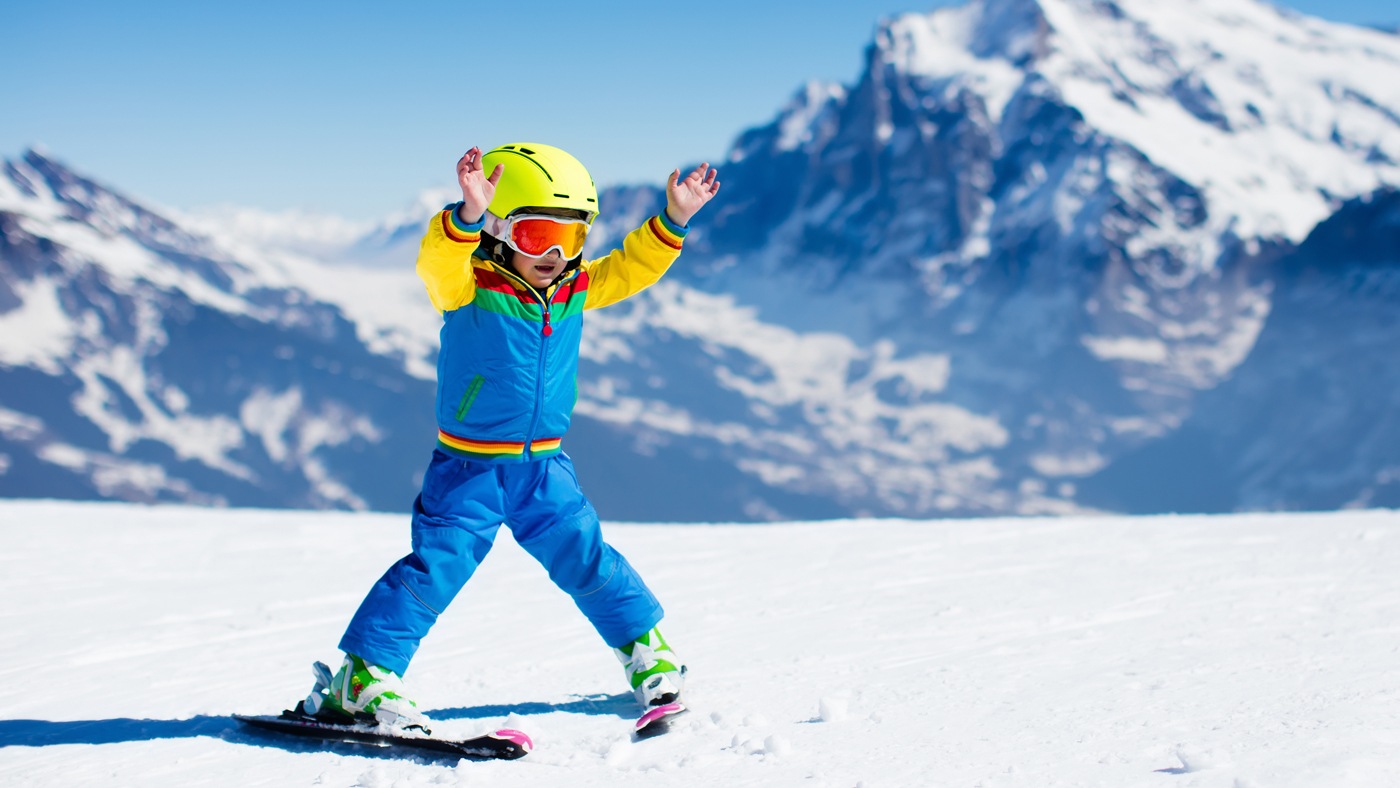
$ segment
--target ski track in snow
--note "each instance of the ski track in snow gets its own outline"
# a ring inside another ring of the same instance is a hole
[[[505,725],[526,729],[538,747],[521,762],[459,763],[257,735],[239,727],[229,713],[275,713],[310,689],[312,660],[334,660],[339,634],[371,582],[409,546],[406,516],[12,501],[0,503],[6,550],[0,556],[0,679],[0,784],[15,786],[344,785],[674,786],[1292,786],[1393,785],[1400,770],[1400,513],[1383,511],[1313,514],[807,523],[760,526],[607,525],[608,536],[646,576],[670,611],[663,629],[691,666],[690,712],[664,737],[633,743],[627,731],[635,711],[616,661],[568,601],[503,530],[493,554],[423,644],[406,681],[443,735]]]

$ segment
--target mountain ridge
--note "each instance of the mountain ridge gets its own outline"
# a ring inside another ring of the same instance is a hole
[[[680,262],[662,283],[624,304],[589,314],[572,453],[599,509],[622,519],[705,519],[1074,512],[1110,505],[1137,511],[1168,505],[1150,483],[1190,451],[1133,464],[1188,426],[1234,410],[1213,391],[1281,375],[1286,356],[1248,362],[1266,334],[1301,337],[1311,358],[1350,341],[1346,331],[1308,332],[1317,310],[1274,310],[1292,275],[1308,239],[1332,217],[1355,222],[1356,200],[1400,186],[1400,42],[1386,35],[1283,13],[1252,0],[1165,8],[1139,1],[992,0],[887,20],[878,27],[855,84],[804,84],[770,122],[739,133],[722,167],[725,187],[693,228]],[[332,248],[335,260],[308,260],[305,247],[199,229],[161,241],[124,229],[137,214],[67,178],[56,187],[92,211],[26,196],[12,176],[0,182],[0,211],[13,211],[2,227],[40,227],[5,248],[29,250],[81,236],[88,259],[161,277],[158,286],[214,311],[277,324],[290,359],[336,357],[408,392],[430,386],[437,328],[409,266],[423,222],[385,222]],[[358,413],[365,419],[348,456],[313,440],[296,473],[356,491],[326,469],[380,452],[396,467],[421,466],[421,457],[386,447],[421,445],[408,420],[345,400],[328,365],[324,389],[293,394],[295,364],[261,392],[244,383],[239,409],[280,414],[270,434],[261,435],[253,417],[208,416],[232,437],[205,459],[235,476],[250,462],[229,457],[257,445],[260,468],[284,459],[297,413]],[[91,370],[81,380],[88,425],[106,424],[109,447],[151,433],[133,422],[178,423],[178,413],[142,385],[112,386]],[[1284,478],[1221,472],[1253,492],[1209,498],[1216,506],[1304,507],[1361,497],[1391,460],[1373,450],[1325,491],[1264,489]],[[587,254],[601,253],[665,202],[657,187],[605,189]],[[0,371],[62,369],[47,355],[0,342]],[[1375,426],[1349,420],[1346,396],[1329,402],[1341,447]],[[7,285],[0,300],[38,311],[53,299]],[[1400,335],[1384,325],[1364,333],[1372,353]],[[1290,476],[1334,473],[1296,453]],[[1245,455],[1278,443],[1251,432],[1250,444],[1223,449]],[[10,410],[15,424],[48,423],[31,411]],[[360,394],[398,413],[379,387]],[[344,504],[386,506],[384,492]],[[1328,320],[1372,319],[1372,307]],[[16,273],[29,252],[6,252]],[[124,370],[146,356],[128,349]],[[1113,480],[1134,499],[1103,490]],[[125,258],[104,258],[130,242]],[[1375,240],[1378,261],[1392,254]]]

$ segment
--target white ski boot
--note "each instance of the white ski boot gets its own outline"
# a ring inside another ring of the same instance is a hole
[[[623,663],[624,669],[635,696],[641,705],[648,708],[678,702],[684,687],[687,668],[666,642],[656,627],[636,640],[614,651],[619,660]]]
[[[313,665],[316,682],[303,707],[306,712],[313,715],[322,714],[332,716],[337,713],[362,719],[368,717],[382,724],[399,729],[416,728],[427,732],[427,720],[413,701],[407,698],[400,678],[390,670],[368,663],[356,656],[347,654],[338,672],[333,677],[325,663],[318,662]]]

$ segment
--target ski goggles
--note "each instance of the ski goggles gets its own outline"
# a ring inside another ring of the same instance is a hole
[[[557,249],[565,260],[570,260],[581,255],[589,227],[586,220],[527,214],[512,217],[506,221],[507,227],[502,239],[511,248],[517,252],[532,257],[543,257],[551,251]]]

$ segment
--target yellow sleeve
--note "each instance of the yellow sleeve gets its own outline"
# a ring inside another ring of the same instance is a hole
[[[590,278],[584,308],[593,309],[610,305],[633,295],[657,282],[679,256],[687,229],[676,225],[668,219],[664,211],[659,215],[651,217],[644,225],[628,234],[624,240],[622,249],[613,251],[605,257],[586,262],[582,265]]]
[[[427,290],[430,300],[440,312],[453,311],[471,302],[475,292],[475,279],[470,258],[480,243],[483,221],[467,226],[457,216],[458,203],[448,206],[432,218],[420,246],[416,269]]]

